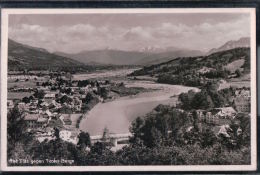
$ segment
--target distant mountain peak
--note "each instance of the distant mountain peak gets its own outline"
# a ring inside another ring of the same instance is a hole
[[[240,47],[250,47],[250,38],[248,37],[241,37],[240,39],[236,40],[232,40],[228,41],[223,45],[218,48],[214,48],[210,50],[207,54],[208,55],[209,55],[216,52],[228,50]]]

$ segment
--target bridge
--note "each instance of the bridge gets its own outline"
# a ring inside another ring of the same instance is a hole
[[[118,143],[118,142],[122,142],[127,141],[130,139],[128,138],[132,136],[132,134],[130,133],[127,133],[123,134],[108,134],[110,135],[106,138],[105,139],[103,135],[99,135],[91,136],[90,137],[92,143],[95,143],[99,141],[104,141],[104,139],[107,141],[112,143],[114,147],[117,147]]]

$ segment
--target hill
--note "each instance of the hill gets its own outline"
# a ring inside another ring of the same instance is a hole
[[[34,69],[38,69],[59,68],[64,68],[82,66],[82,63],[79,62],[69,58],[54,54],[50,53],[46,50],[41,48],[34,47],[19,43],[10,39],[8,41],[8,70],[15,70]]]
[[[223,45],[218,48],[214,48],[210,50],[207,54],[208,55],[212,54],[212,53],[228,50],[240,47],[250,47],[250,38],[248,37],[243,37],[238,40],[234,40],[236,41],[232,40],[227,42]]]
[[[158,64],[164,62],[168,62],[166,61],[172,60],[179,57],[199,56],[205,55],[204,54],[204,53],[200,51],[196,50],[192,50],[178,49],[179,50],[174,50],[170,51],[170,50],[158,53],[155,53],[143,58],[136,63],[139,65],[147,65]]]
[[[220,79],[224,79],[226,80],[232,77],[239,77],[250,73],[250,48],[236,48],[230,50],[218,52],[207,56],[189,57],[181,57],[165,62],[158,64],[147,66],[130,74],[130,76],[148,75],[153,77],[157,77],[159,79],[157,81],[161,83],[178,84],[186,85],[191,86],[202,86],[209,81],[214,81]]]

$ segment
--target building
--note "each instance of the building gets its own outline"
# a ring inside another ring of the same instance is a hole
[[[219,117],[217,116],[212,114],[212,112],[206,112],[205,119],[206,123],[213,124],[219,124]]]
[[[250,98],[248,97],[238,96],[240,97],[236,97],[234,100],[234,105],[237,111],[243,113],[249,113],[250,111],[251,105]]]
[[[39,114],[27,114],[24,119],[27,125],[27,127],[31,128],[32,129],[36,128],[36,125],[38,124],[36,124],[39,117]]]
[[[234,105],[237,111],[243,113],[249,113],[250,111],[251,105],[251,101],[250,88],[240,88],[235,91],[235,94]]]
[[[7,106],[8,110],[12,109],[14,106],[14,104],[12,100],[7,100]]]
[[[48,119],[43,117],[38,114],[27,114],[24,119],[27,125],[27,127],[29,127],[31,129],[35,129],[43,127],[46,123],[47,125]]]
[[[206,120],[204,113],[206,112],[203,110],[196,110],[196,115],[197,117],[200,122],[205,121],[205,118]]]
[[[55,99],[55,93],[47,93],[46,95],[45,93],[44,99]]]
[[[221,108],[216,108],[209,111],[205,113],[207,114],[203,115],[203,111],[195,111],[197,112],[197,116],[201,119],[207,123],[211,124],[222,125],[230,124],[231,122],[235,117],[237,113],[234,109],[235,108],[229,107],[225,107]]]
[[[65,130],[61,130],[59,133],[60,140],[61,139],[65,141],[68,142],[75,144],[77,144],[78,140],[78,135],[77,131]]]
[[[71,115],[72,114],[63,114],[59,117],[61,121],[62,121],[64,125],[71,125],[72,124]]]

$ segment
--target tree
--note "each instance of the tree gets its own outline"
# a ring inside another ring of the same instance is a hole
[[[83,103],[88,103],[92,100],[94,99],[94,95],[92,93],[88,92],[85,98],[85,99],[82,100]]]
[[[71,94],[72,90],[73,89],[69,88],[65,90],[66,95],[67,94]]]
[[[238,68],[235,72],[237,77],[240,77],[242,74],[240,70]]]
[[[204,88],[205,88],[207,92],[216,92],[217,91],[219,87],[219,83],[217,82],[207,82],[207,83]]]
[[[12,143],[16,142],[22,139],[23,139],[24,133],[24,132],[27,128],[24,118],[24,117],[23,113],[19,111],[18,107],[15,107],[9,111],[7,117],[8,123],[7,121],[7,126],[8,140]]]
[[[61,103],[70,103],[74,100],[66,95],[65,95],[61,97],[60,100]]]
[[[26,103],[30,103],[30,98],[26,97],[25,96],[22,100],[22,102]]]
[[[214,104],[211,98],[206,90],[202,90],[201,92],[196,93],[196,94],[193,99],[191,105],[192,103],[193,108],[196,109],[209,109],[214,107]]]
[[[92,146],[89,154],[88,154],[86,159],[87,165],[118,165],[118,158],[115,153],[114,153],[110,150],[108,146],[109,143],[103,142],[97,142]]]
[[[129,138],[129,142],[133,145],[138,145],[143,144],[142,141],[142,137],[143,133],[141,129],[144,125],[144,121],[145,122],[141,117],[137,117],[132,123],[130,127],[130,132],[131,132],[133,136]]]
[[[23,113],[19,111],[18,107],[16,106],[8,112],[7,117],[7,129],[8,153],[8,157],[12,156],[14,153],[18,151],[16,149],[18,145],[21,145],[29,143],[32,139],[32,135],[31,134],[27,132],[27,127],[26,122],[25,122]],[[23,151],[24,150],[19,150],[21,151]]]
[[[210,96],[214,104],[214,106],[219,108],[220,107],[224,107],[227,103],[227,102],[223,95],[220,93],[216,91],[214,92],[210,92]]]
[[[56,126],[54,129],[54,135],[56,139],[56,140],[60,140],[60,131]]]
[[[43,99],[45,95],[45,92],[42,90],[38,90],[34,93],[34,97],[39,99]]]
[[[82,149],[86,149],[84,148],[89,147],[91,146],[91,140],[89,134],[86,132],[82,132],[82,130],[78,136],[78,141],[77,145]]]
[[[206,148],[207,147],[212,146],[216,143],[217,139],[217,138],[212,130],[208,129],[207,129],[201,133],[201,144],[202,148]]]
[[[162,134],[157,128],[153,127],[151,129],[151,135],[149,139],[150,141],[149,146],[152,147],[159,147],[162,143],[163,141]]]
[[[240,149],[243,143],[242,137],[243,138],[241,133],[238,132],[239,126],[237,123],[232,122],[226,129],[227,134],[226,135],[224,134],[220,134],[220,143],[221,141],[222,145],[225,145],[229,150]]]
[[[91,148],[91,153],[95,153],[99,155],[103,155],[102,154],[107,148],[106,147],[106,143],[104,142],[96,142]]]
[[[189,90],[188,93],[181,93],[179,96],[179,101],[182,103],[181,106],[183,109],[187,109],[188,110],[192,108],[192,101],[196,93],[192,90]]]
[[[60,113],[67,114],[71,114],[73,112],[71,108],[69,106],[63,105],[59,110]]]
[[[108,91],[105,87],[101,87],[100,89],[99,87],[100,92],[100,96],[105,99],[106,99],[108,95]]]

